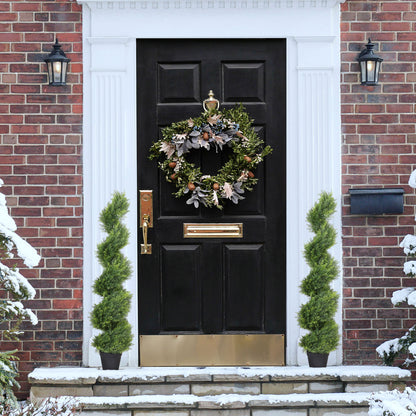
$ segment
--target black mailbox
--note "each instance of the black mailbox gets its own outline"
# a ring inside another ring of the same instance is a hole
[[[367,188],[365,189],[350,189],[349,191],[351,198],[351,214],[370,215],[393,214],[403,214],[403,198],[404,190],[401,188]]]

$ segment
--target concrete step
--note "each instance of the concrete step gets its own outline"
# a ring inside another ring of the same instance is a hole
[[[295,416],[335,416],[340,415],[368,416],[368,399],[372,393],[322,393],[318,394],[308,393],[307,394],[269,395],[244,395],[226,394],[210,396],[198,396],[186,394],[176,395],[144,395],[124,397],[83,397],[79,398],[83,406],[82,416],[143,416],[147,415],[158,416],[282,416],[286,415]]]
[[[167,397],[171,395],[190,395],[194,397],[200,397],[220,395],[280,395],[303,394],[372,392],[387,390],[397,387],[404,387],[406,381],[410,379],[410,371],[392,367],[372,366],[335,366],[322,368],[298,367],[207,367],[203,368],[185,367],[149,367],[121,369],[116,371],[91,368],[37,368],[28,376],[31,384],[31,396],[33,400],[46,397],[67,396],[94,397],[118,397],[162,395]]]
[[[363,416],[368,414],[368,400],[373,392],[387,390],[397,387],[404,387],[406,381],[410,379],[410,371],[391,367],[365,366],[346,366],[320,368],[300,367],[215,367],[197,368],[185,367],[129,368],[116,371],[107,371],[91,368],[38,368],[28,376],[31,384],[31,400],[37,400],[45,397],[68,396],[76,396],[83,405],[82,416],[267,416]]]

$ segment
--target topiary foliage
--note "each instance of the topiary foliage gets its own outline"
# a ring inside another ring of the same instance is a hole
[[[307,351],[315,353],[328,353],[336,348],[339,341],[338,326],[334,320],[334,316],[337,308],[338,294],[329,286],[338,274],[338,265],[334,258],[328,253],[328,249],[334,245],[336,240],[336,232],[334,228],[328,221],[335,211],[337,205],[331,193],[322,192],[319,200],[307,214],[307,219],[310,230],[315,233],[315,237],[305,245],[304,256],[311,270],[301,285],[301,292],[310,297],[310,301],[302,306],[298,315],[298,322],[302,328],[309,330],[309,333],[303,336],[300,341],[300,346]]]
[[[91,317],[92,325],[97,329],[103,331],[93,339],[93,345],[97,350],[107,353],[121,353],[129,349],[132,343],[132,332],[131,327],[126,318],[130,308],[131,294],[123,288],[123,284],[131,274],[131,267],[130,263],[120,250],[128,244],[129,232],[127,228],[121,221],[128,211],[129,205],[128,201],[124,194],[115,192],[111,201],[103,210],[100,215],[100,221],[104,230],[108,235],[106,239],[98,245],[97,254],[99,262],[103,267],[103,272],[94,284],[94,292],[102,297],[102,301],[94,306]]]

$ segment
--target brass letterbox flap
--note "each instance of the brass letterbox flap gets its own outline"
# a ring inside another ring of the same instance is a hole
[[[184,223],[184,238],[243,238],[243,223]]]

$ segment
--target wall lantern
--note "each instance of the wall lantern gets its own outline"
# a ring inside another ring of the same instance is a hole
[[[374,53],[373,49],[375,45],[371,41],[371,39],[369,39],[365,49],[361,51],[361,52],[358,58],[358,61],[360,65],[361,80],[361,84],[366,85],[372,86],[378,84],[379,72],[381,64],[383,59],[375,54]]]
[[[53,46],[53,50],[44,60],[47,65],[48,75],[48,79],[49,85],[56,86],[62,86],[66,85],[66,79],[68,63],[70,59],[66,57],[65,53],[62,51],[61,46],[56,38],[56,42]]]

